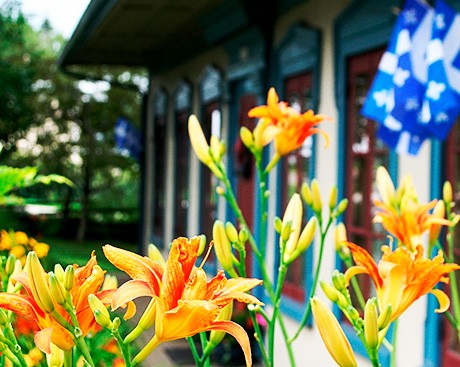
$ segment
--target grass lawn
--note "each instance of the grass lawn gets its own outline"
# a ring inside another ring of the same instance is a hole
[[[60,263],[64,268],[70,264],[77,264],[81,266],[85,264],[90,257],[93,250],[95,250],[98,263],[102,268],[110,273],[114,272],[116,269],[105,257],[102,250],[102,246],[106,244],[110,244],[114,246],[138,253],[138,244],[134,243],[123,243],[112,241],[89,240],[81,243],[74,240],[55,237],[47,237],[40,240],[47,243],[50,245],[50,250],[48,256],[43,262],[44,267],[51,271],[56,263]]]

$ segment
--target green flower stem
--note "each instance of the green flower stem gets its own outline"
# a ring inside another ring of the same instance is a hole
[[[12,326],[11,323],[7,323],[3,329],[3,331],[10,347],[14,352],[20,363],[22,367],[27,367],[27,362],[26,362],[22,351],[21,348],[18,343]]]
[[[225,197],[235,214],[241,226],[247,230],[249,234],[249,242],[258,263],[261,273],[264,287],[273,305],[277,304],[274,288],[269,276],[268,275],[264,260],[264,252],[261,252],[258,247],[250,229],[242,213],[235,196],[230,182],[225,171],[221,165],[217,165],[221,173],[221,177],[220,178],[226,188]],[[295,366],[293,355],[292,347],[288,342],[289,336],[283,319],[281,313],[278,313],[277,317],[281,331],[283,335],[292,365]],[[262,216],[260,234],[263,234],[263,238],[265,242],[265,236],[266,216]],[[260,194],[261,202],[261,207],[266,208],[265,186],[260,188],[264,191]],[[266,175],[264,172],[261,178],[261,182],[266,179]],[[261,157],[256,156],[256,161],[261,162]],[[260,247],[265,249],[265,243]],[[258,337],[262,339],[262,334]],[[257,166],[261,166],[259,162]]]
[[[112,334],[116,340],[119,347],[122,353],[123,358],[125,363],[125,366],[129,366],[131,361],[130,347],[130,343],[124,343],[124,341],[118,330],[114,331],[112,331]]]
[[[75,344],[79,349],[86,361],[91,367],[95,367],[90,351],[82,334],[76,314],[75,307],[71,306],[66,310],[71,318],[73,325],[68,322],[56,311],[52,312],[52,316],[73,335]]]
[[[393,349],[391,350],[390,359],[390,367],[396,367],[396,360],[397,340],[398,324],[398,320],[395,320],[393,324],[393,331],[392,335],[391,342]]]
[[[208,343],[206,336],[206,333],[202,332],[200,334],[200,339],[202,347],[202,350],[205,351]],[[204,355],[204,353],[200,360],[203,366],[204,367],[211,367],[209,355]]]
[[[196,367],[203,367],[203,365],[200,357],[197,350],[196,346],[192,337],[186,337],[187,340],[191,351],[196,365]]]
[[[68,350],[64,350],[64,362],[63,366],[66,367],[72,367],[73,365],[73,360],[72,349]]]
[[[260,350],[262,354],[262,358],[265,366],[269,366],[270,364],[265,346],[262,336],[263,335],[256,317],[257,312],[254,310],[249,310],[251,319],[254,326],[256,340],[257,340]],[[270,321],[269,319],[268,319],[266,314],[261,314],[264,318],[266,321],[268,325]]]
[[[311,303],[308,301],[314,296],[319,279],[320,270],[321,268],[323,255],[324,251],[325,239],[328,231],[333,222],[333,218],[331,216],[323,232],[322,227],[322,222],[321,213],[315,213],[318,219],[319,227],[321,230],[320,246],[317,264],[316,263],[316,268],[312,286],[308,295],[306,308],[304,314],[297,330],[295,334],[288,341],[289,344],[291,344],[297,339],[307,322],[311,312]]]

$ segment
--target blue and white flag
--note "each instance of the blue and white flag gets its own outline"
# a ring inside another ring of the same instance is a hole
[[[432,38],[428,45],[426,54],[428,69],[428,81],[426,89],[424,105],[423,104],[422,122],[426,124],[426,128],[434,137],[444,140],[447,136],[460,113],[460,15],[456,14],[455,10],[441,0],[437,0],[435,7],[435,12],[432,31]]]
[[[116,121],[114,134],[115,136],[115,147],[121,154],[132,157],[139,160],[142,147],[142,139],[140,131],[130,122],[126,119],[121,117]]]
[[[426,46],[430,40],[433,17],[433,10],[424,0],[407,0],[404,8],[399,15],[387,49],[379,64],[378,72],[371,87],[361,112],[365,116],[375,120],[380,124],[377,136],[393,149],[400,153],[417,154],[422,144],[430,136],[425,124],[421,124],[422,108],[427,80],[427,66],[425,60],[425,54]]]

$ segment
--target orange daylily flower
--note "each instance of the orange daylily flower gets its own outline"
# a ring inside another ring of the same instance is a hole
[[[422,245],[422,237],[425,232],[439,232],[440,225],[451,225],[450,221],[444,218],[440,211],[430,212],[437,204],[437,200],[433,200],[428,203],[422,204],[418,202],[417,195],[409,176],[405,177],[399,187],[395,190],[393,183],[385,168],[381,166],[377,170],[377,185],[383,201],[375,200],[374,203],[378,211],[374,218],[374,222],[382,223],[383,227],[394,236],[411,251],[415,251],[418,245]]]
[[[263,305],[258,299],[245,292],[262,283],[257,279],[235,278],[227,279],[221,270],[215,277],[208,281],[202,268],[195,267],[201,237],[194,237],[190,239],[180,237],[173,241],[167,261],[164,263],[107,245],[103,249],[106,256],[115,266],[124,271],[133,278],[118,289],[113,298],[112,308],[116,309],[128,301],[141,296],[152,296],[153,308],[149,309],[151,319],[150,324],[155,324],[155,333],[153,337],[134,359],[133,363],[138,363],[145,359],[160,343],[192,336],[200,332],[214,330],[226,332],[234,336],[241,346],[245,354],[247,365],[251,364],[251,354],[248,336],[241,326],[231,321],[219,321],[217,317],[223,308],[235,299],[241,302]]]
[[[252,109],[248,112],[248,116],[260,119],[253,133],[255,146],[260,149],[274,140],[276,153],[279,157],[283,156],[300,147],[308,136],[320,133],[325,137],[327,146],[329,139],[328,134],[321,130],[315,127],[323,121],[330,118],[324,115],[315,115],[313,111],[309,110],[302,114],[283,101],[280,102],[277,94],[274,88],[270,88],[267,99],[267,105],[258,106]]]
[[[38,329],[34,338],[36,346],[45,353],[51,353],[50,342],[64,350],[69,350],[75,345],[72,335],[53,317],[53,313],[46,312],[40,308],[39,303],[34,297],[31,280],[26,272],[14,276],[14,280],[20,283],[26,292],[20,294],[14,293],[0,293],[0,307],[14,312],[18,317],[30,320],[36,324]],[[88,334],[95,325],[94,316],[89,306],[87,298],[89,294],[94,294],[105,304],[110,304],[112,296],[115,290],[99,291],[103,283],[105,271],[103,271],[97,263],[95,255],[92,256],[86,265],[82,267],[75,266],[75,279],[74,284],[70,291],[81,331],[83,335]],[[55,312],[58,312],[67,322],[72,323],[70,317],[62,307],[53,301]],[[35,270],[41,273],[40,275],[47,279],[48,275],[40,264]]]
[[[450,301],[447,295],[439,289],[433,289],[439,282],[448,283],[449,279],[445,276],[452,271],[460,269],[459,265],[452,263],[444,263],[444,258],[441,250],[432,260],[423,256],[423,247],[418,245],[415,253],[403,247],[398,247],[393,251],[387,246],[382,246],[383,255],[378,265],[365,249],[351,242],[345,243],[350,249],[356,265],[348,269],[345,274],[347,281],[357,274],[369,274],[375,285],[380,311],[384,310],[389,303],[392,307],[391,322],[398,318],[412,303],[425,294],[430,293],[436,296],[440,304],[440,308],[435,311],[441,313],[446,311],[450,305]]]

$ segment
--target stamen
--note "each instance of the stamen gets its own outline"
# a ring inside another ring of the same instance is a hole
[[[214,243],[212,240],[209,244],[208,249],[205,256],[204,257],[202,263],[200,264],[199,269],[203,269],[202,268],[204,265],[206,261],[210,255],[212,247],[213,247]]]
[[[387,235],[387,237],[389,241],[389,247],[392,252],[393,250],[394,239],[391,235]]]

